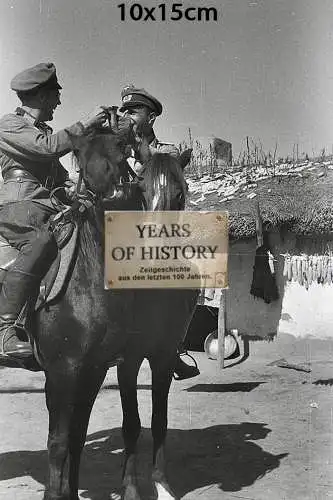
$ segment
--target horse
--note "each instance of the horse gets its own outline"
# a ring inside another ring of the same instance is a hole
[[[123,500],[141,500],[136,473],[136,446],[141,428],[137,398],[137,378],[139,370],[144,359],[148,360],[152,374],[152,411],[151,428],[153,440],[153,461],[152,482],[155,498],[163,500],[173,500],[177,498],[167,480],[166,469],[165,446],[167,430],[168,396],[174,370],[177,350],[180,343],[184,338],[195,310],[199,291],[194,289],[144,289],[136,292],[134,296],[133,313],[137,334],[132,337],[131,342],[126,343],[124,354],[124,362],[117,367],[118,378],[123,414],[122,432],[125,445],[125,462],[123,472]],[[143,179],[147,209],[152,211],[171,210],[184,210],[187,187],[183,174],[182,163],[165,154],[155,154],[147,165],[143,174]]]
[[[66,289],[57,299],[38,311],[33,322],[38,358],[45,373],[45,396],[49,415],[48,450],[49,477],[43,500],[79,500],[78,491],[80,460],[86,437],[90,414],[110,363],[120,352],[125,360],[117,369],[123,412],[123,434],[125,445],[125,460],[123,474],[123,500],[137,500],[141,499],[137,484],[135,469],[136,444],[140,431],[140,422],[137,405],[136,390],[137,375],[143,359],[148,358],[152,371],[152,398],[153,402],[152,431],[154,443],[152,479],[157,499],[176,499],[166,479],[164,449],[167,427],[167,400],[176,358],[176,351],[195,310],[197,298],[197,290],[104,290],[104,207],[129,210],[183,208],[186,190],[181,163],[164,155],[153,156],[143,176],[145,200],[139,182],[128,182],[126,148],[132,139],[130,127],[113,132],[104,131],[91,138],[72,138],[75,154],[81,170],[81,175],[90,204],[85,203],[86,210],[74,212],[79,226],[79,243]]]

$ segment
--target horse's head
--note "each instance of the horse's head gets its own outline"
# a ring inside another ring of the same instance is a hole
[[[107,197],[113,193],[117,184],[118,184],[122,174],[126,169],[126,150],[128,146],[134,143],[134,138],[130,119],[126,117],[121,117],[115,126],[106,128],[87,136],[72,138],[74,150],[74,154],[81,170],[83,179],[87,187],[96,194],[102,197]]]
[[[183,210],[185,206],[185,200],[188,189],[183,173],[184,169],[190,160],[191,154],[191,150],[187,150],[182,153],[179,160],[167,154],[161,153],[154,154],[146,166],[143,176],[143,181],[145,189],[144,193],[148,210],[156,211],[161,210]]]

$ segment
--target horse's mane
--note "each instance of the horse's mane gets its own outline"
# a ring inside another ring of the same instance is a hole
[[[155,153],[146,165],[144,173],[146,196],[147,200],[152,200],[159,189],[164,198],[162,205],[165,207],[170,207],[170,203],[174,194],[174,190],[175,184],[180,187],[182,193],[185,199],[187,191],[187,186],[180,163],[177,159],[165,153]]]
[[[79,215],[77,220],[79,224],[79,236],[78,255],[81,258],[76,262],[78,262],[82,271],[86,269],[88,274],[92,272],[94,276],[99,276],[101,271],[101,267],[100,263],[103,255],[103,241],[104,237],[103,228],[103,211],[98,207],[93,206],[86,209],[84,213]],[[86,275],[84,272],[82,276]]]

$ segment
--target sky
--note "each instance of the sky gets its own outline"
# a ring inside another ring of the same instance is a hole
[[[52,126],[56,131],[75,122],[98,105],[120,105],[120,88],[129,83],[145,88],[163,103],[164,113],[156,122],[156,134],[162,140],[178,143],[188,139],[189,127],[194,138],[219,137],[232,142],[235,156],[239,153],[247,136],[262,143],[265,151],[273,150],[276,143],[278,157],[292,154],[294,145],[298,144],[300,153],[317,154],[324,147],[331,153],[333,142],[333,0],[183,0],[181,8],[216,7],[218,14],[218,21],[162,21],[158,9],[154,10],[155,20],[120,20],[120,0],[0,0],[0,114],[11,112],[18,103],[16,95],[9,88],[11,78],[20,71],[39,62],[54,62],[63,88],[61,98],[62,106],[57,108]],[[134,3],[140,4],[145,17],[145,8],[156,7],[164,1],[139,0],[135,2],[124,1],[127,9]],[[166,11],[172,8],[173,1],[165,0]]]

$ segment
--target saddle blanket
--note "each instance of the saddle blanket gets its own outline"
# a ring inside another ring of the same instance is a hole
[[[61,241],[56,237],[59,249],[57,258],[54,261],[45,277],[44,277],[40,286],[40,294],[37,300],[35,310],[39,309],[54,300],[64,288],[69,270],[74,256],[78,237],[78,225],[73,222],[68,224],[66,238],[62,230]],[[18,254],[18,250],[10,246],[6,240],[0,236],[0,288],[4,280],[7,272],[14,263]]]

